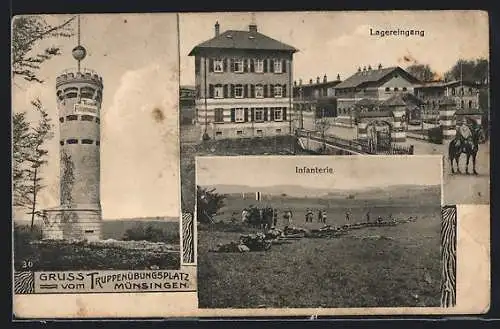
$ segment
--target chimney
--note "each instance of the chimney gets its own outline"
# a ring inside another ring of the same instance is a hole
[[[309,84],[313,84],[313,79],[310,79]]]
[[[372,70],[372,68],[370,64],[368,67],[368,70]]]
[[[323,82],[326,83],[327,83],[327,75],[325,74],[323,78]]]
[[[316,82],[317,82],[318,85],[320,83],[320,79],[318,75]]]
[[[379,70],[382,69],[382,64],[379,64],[378,67]]]
[[[216,21],[215,26],[215,35],[217,38],[220,34],[220,26],[218,22],[219,21]]]
[[[363,71],[366,71],[366,66],[364,66],[363,69]]]
[[[299,79],[299,86],[303,85],[302,84],[302,79]]]
[[[297,86],[297,81],[294,81],[294,86]]]
[[[340,74],[337,74],[337,81],[340,81]]]
[[[358,72],[361,72],[361,67],[358,67]]]

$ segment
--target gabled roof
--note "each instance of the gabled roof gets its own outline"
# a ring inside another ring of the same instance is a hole
[[[207,41],[201,43],[194,47],[189,54],[189,56],[193,56],[202,49],[234,49],[257,50],[271,50],[284,51],[293,53],[298,51],[298,49],[269,37],[258,32],[228,30]]]
[[[406,106],[410,105],[419,106],[424,104],[424,102],[417,97],[410,93],[398,93],[381,103],[382,106]]]
[[[460,85],[461,83],[464,85],[468,86],[479,87],[478,86],[475,82],[463,80],[462,82],[459,80],[454,80],[452,81],[447,81],[449,82],[441,81],[434,81],[420,84],[420,85],[414,87],[419,89],[426,88],[438,88],[447,87],[455,85]]]
[[[399,67],[387,67],[389,68],[374,69],[358,72],[348,78],[336,86],[336,89],[361,87],[359,86],[369,83],[379,82],[380,81],[390,74],[397,72],[406,77],[410,81],[414,83],[420,82],[416,78],[401,68]]]

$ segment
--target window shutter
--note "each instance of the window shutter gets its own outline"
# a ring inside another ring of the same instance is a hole
[[[230,71],[233,72],[235,71],[234,63],[234,59],[230,59]]]
[[[243,98],[247,98],[247,85],[245,84],[240,85],[242,86],[242,96]]]
[[[214,85],[210,84],[209,87],[209,98],[214,98]]]
[[[283,97],[287,97],[287,85],[285,84],[286,85],[282,85],[282,95]]]
[[[275,116],[274,115],[274,108],[271,108],[270,117],[270,121],[274,121],[275,117],[274,119]]]
[[[226,72],[227,72],[228,65],[227,63],[227,59],[224,58],[222,61],[223,61],[223,71]]]
[[[254,72],[255,71],[254,64],[255,60],[254,59],[250,59],[250,72]]]
[[[255,98],[255,85],[251,84],[253,85],[250,85],[250,98]]]
[[[287,119],[287,109],[285,106],[282,111],[283,111],[283,115],[281,116],[283,116],[283,120],[286,121]]]
[[[264,59],[263,61],[263,65],[264,73],[267,73],[268,71],[268,59]]]
[[[268,84],[269,89],[269,93],[270,97],[274,97],[275,93],[274,92],[274,85],[270,84],[269,86]]]
[[[264,98],[268,98],[268,87],[267,85],[263,85],[263,94]]]
[[[235,89],[233,84],[231,84],[230,87],[230,98],[234,98],[235,92],[234,88]]]
[[[235,122],[235,109],[233,108],[231,108],[231,122]]]
[[[247,122],[248,122],[248,108],[245,108],[244,111],[244,121]]]
[[[268,108],[264,108],[263,110],[264,114],[264,121],[268,121]]]
[[[211,57],[209,60],[209,72],[213,72],[214,62],[214,61]]]
[[[274,73],[274,60],[269,60],[270,66],[270,72],[273,73]]]
[[[251,120],[252,122],[255,121],[254,117],[255,119],[254,111],[255,113],[255,108],[251,108]]]
[[[223,87],[223,96],[224,98],[228,98],[228,86],[226,83]]]
[[[243,59],[243,72],[247,73],[248,71],[248,61],[247,59]]]
[[[282,60],[282,72],[285,73],[286,73],[286,60]]]

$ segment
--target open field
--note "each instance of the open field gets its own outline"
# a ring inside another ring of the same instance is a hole
[[[198,232],[198,288],[199,304],[201,308],[316,307],[408,307],[439,306],[441,269],[440,252],[440,207],[439,200],[420,205],[381,205],[375,201],[346,200],[342,203],[338,201],[328,205],[325,200],[317,198],[285,200],[280,203],[269,201],[269,205],[294,209],[294,225],[310,229],[322,226],[315,218],[313,223],[305,223],[304,217],[306,208],[320,207],[328,211],[327,225],[345,225],[345,209],[348,203],[352,214],[351,223],[363,221],[366,211],[370,209],[372,221],[377,216],[387,217],[391,213],[394,218],[405,219],[411,216],[418,217],[416,221],[389,227],[372,227],[351,231],[346,235],[332,239],[322,239],[304,238],[284,244],[274,245],[268,252],[222,253],[208,252],[218,244],[239,240],[240,234],[253,233],[259,231],[237,223],[234,230],[217,231],[214,227],[200,226]],[[222,213],[216,220],[228,220],[231,213],[250,201],[230,197]],[[285,224],[280,216],[278,226],[282,228]]]

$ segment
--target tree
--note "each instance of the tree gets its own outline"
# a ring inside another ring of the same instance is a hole
[[[215,192],[215,188],[210,190],[197,186],[197,218],[199,222],[206,223],[213,223],[213,218],[219,211],[224,205],[224,200],[227,196]]]
[[[72,28],[70,23],[75,19],[75,16],[58,25],[49,25],[42,16],[18,16],[13,20],[12,29],[12,69],[13,75],[21,77],[28,81],[43,82],[36,74],[39,69],[41,64],[55,56],[60,55],[60,47],[52,46],[38,52],[33,53],[36,44],[43,40],[53,38],[73,36]]]
[[[445,78],[447,81],[454,80],[458,80],[463,79],[464,81],[468,81],[480,84],[487,84],[489,80],[489,64],[488,59],[480,58],[475,60],[469,60],[459,59],[455,65],[445,74]]]
[[[419,64],[414,64],[407,67],[405,70],[416,78],[423,82],[426,82],[433,81],[435,77],[437,74],[433,71],[432,70],[429,65]]]
[[[327,117],[323,117],[316,119],[315,126],[317,131],[320,133],[323,144],[322,143],[322,147],[323,153],[326,149],[326,133],[331,126],[331,124]]]
[[[48,150],[43,147],[44,143],[53,137],[51,120],[48,114],[44,109],[40,101],[37,99],[31,102],[35,110],[40,116],[36,126],[32,126],[26,121],[25,112],[15,114],[13,120],[13,189],[14,205],[20,207],[26,207],[30,209],[31,219],[31,226],[33,229],[35,215],[40,215],[36,208],[38,194],[43,187],[39,171],[41,166],[47,163],[47,159]]]

